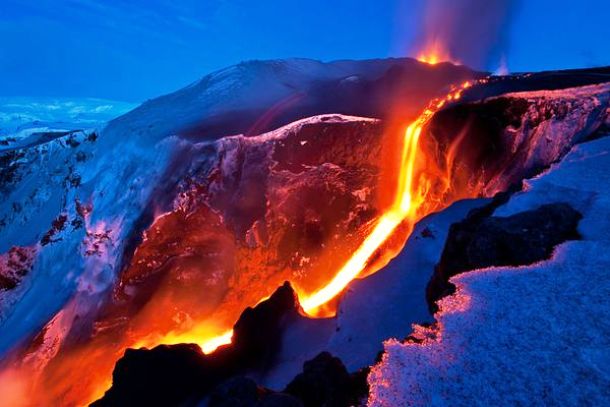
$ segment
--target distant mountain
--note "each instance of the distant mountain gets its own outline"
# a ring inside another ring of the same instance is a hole
[[[149,139],[158,139],[171,135],[178,135],[194,140],[209,140],[235,134],[256,135],[312,115],[334,113],[386,119],[395,115],[404,120],[415,116],[429,100],[442,93],[450,84],[484,76],[484,74],[465,67],[445,63],[432,66],[409,58],[326,62],[304,59],[296,59],[246,62],[209,74],[198,81],[178,91],[146,102],[139,107],[110,123],[107,131],[131,136],[140,135]]]
[[[10,135],[14,137],[14,133],[35,128],[41,131],[55,129],[69,130],[96,127],[134,108],[134,104],[123,102],[91,98],[65,98],[43,97],[0,97],[0,137]]]

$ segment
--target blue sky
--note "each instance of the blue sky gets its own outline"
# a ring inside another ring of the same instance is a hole
[[[179,88],[214,70],[248,59],[306,57],[327,60],[350,58],[366,58],[411,55],[420,24],[425,0],[180,0],[0,0],[0,96],[86,96],[138,102]],[[504,50],[510,70],[515,71],[610,65],[610,2],[606,0],[522,0],[513,13]]]

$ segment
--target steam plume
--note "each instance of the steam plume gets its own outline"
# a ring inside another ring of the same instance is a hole
[[[502,56],[507,54],[508,42],[508,29],[511,17],[517,4],[518,0],[427,0],[423,16],[421,33],[416,38],[414,50],[417,55],[441,48],[452,60],[456,60],[471,67],[481,69],[496,68]]]

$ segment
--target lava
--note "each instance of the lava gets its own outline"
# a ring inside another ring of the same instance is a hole
[[[416,179],[415,165],[417,160],[418,142],[423,128],[435,113],[449,101],[458,99],[461,95],[462,91],[473,84],[466,82],[458,89],[451,92],[444,98],[433,101],[415,121],[408,126],[404,134],[400,169],[394,202],[387,212],[382,215],[378,220],[375,227],[351,257],[328,284],[316,292],[301,300],[302,308],[309,314],[315,314],[317,309],[340,294],[349,283],[360,275],[373,255],[388,239],[401,223],[408,222],[411,228],[421,214],[417,211],[426,198],[427,184],[426,179]]]
[[[417,59],[421,62],[423,62],[431,65],[435,65],[444,62],[451,62],[455,64],[459,64],[459,62],[453,60],[441,41],[432,41],[429,45],[425,47],[423,51],[422,51],[417,55]]]
[[[472,86],[472,82],[468,81],[453,90],[443,98],[433,100],[420,116],[406,128],[402,142],[402,153],[394,201],[390,208],[377,221],[375,226],[357,249],[329,283],[309,295],[299,292],[300,303],[304,311],[311,316],[318,315],[321,307],[338,296],[350,282],[361,275],[368,265],[370,260],[402,223],[408,223],[407,235],[411,233],[413,225],[423,214],[419,211],[421,204],[425,201],[429,183],[425,178],[425,174],[420,174],[422,179],[417,179],[416,166],[419,140],[423,128],[437,111],[450,101],[454,101],[460,98],[464,90]],[[213,351],[219,346],[231,343],[232,331],[229,330],[218,336],[198,342],[204,351],[208,353]],[[451,162],[455,147],[454,145],[448,157]],[[449,186],[449,180],[444,180],[444,185]],[[463,133],[458,139],[462,139]],[[446,176],[451,177],[448,172]]]
[[[220,346],[231,343],[233,333],[229,328],[246,304],[263,301],[270,283],[262,280],[256,288],[250,284],[241,291],[235,293],[212,315],[207,315],[202,303],[206,297],[197,294],[184,297],[171,296],[171,285],[156,293],[156,302],[148,302],[140,313],[129,317],[129,325],[121,325],[127,314],[117,311],[130,307],[120,289],[116,292],[117,303],[100,315],[92,337],[76,346],[67,347],[60,357],[48,356],[51,360],[36,383],[28,383],[35,388],[29,393],[42,405],[60,402],[69,405],[81,405],[99,398],[110,385],[110,373],[115,362],[126,348],[153,347],[159,344],[198,343],[204,353],[210,353]],[[467,82],[453,90],[444,98],[433,100],[423,112],[400,135],[400,158],[396,163],[397,180],[388,196],[393,198],[385,211],[373,221],[365,237],[360,237],[350,257],[315,290],[295,287],[304,312],[311,316],[329,316],[334,301],[353,279],[376,272],[403,248],[394,242],[396,235],[404,243],[417,220],[434,209],[438,209],[437,191],[431,192],[430,183],[447,174],[430,171],[419,145],[422,130],[434,114],[448,102],[459,99],[461,92],[472,84]],[[180,230],[185,245],[189,247],[209,247],[214,256],[207,258],[221,263],[222,259],[232,260],[236,253],[230,244],[231,240],[217,214],[202,205],[183,217],[180,212],[158,218],[156,226],[150,230],[151,234],[160,234],[162,224],[167,224],[174,230]],[[159,251],[168,257],[166,262],[170,272],[181,273],[181,282],[192,290],[201,285],[189,283],[188,276],[200,276],[196,273],[197,263],[202,259],[196,258],[173,271],[170,261],[179,257],[179,245],[168,235],[161,239],[146,240],[138,249],[139,255],[134,267],[143,267],[148,261],[145,253]],[[199,313],[185,332],[177,331],[162,333],[163,324],[177,308],[175,301],[184,301],[181,305],[199,308]],[[84,365],[90,366],[90,372],[74,386],[74,370]],[[128,281],[132,274],[137,278],[137,271],[128,269],[124,276]],[[216,225],[206,234],[201,231],[203,225]],[[30,365],[25,365],[21,377],[30,375]],[[57,353],[57,346],[49,343],[49,349]],[[226,239],[227,245],[218,244],[220,238]],[[450,185],[449,180],[444,180],[443,186]],[[51,334],[48,341],[54,341]]]

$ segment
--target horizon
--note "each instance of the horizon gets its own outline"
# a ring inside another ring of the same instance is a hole
[[[361,1],[356,8],[347,0],[331,7],[318,0],[307,2],[291,1],[280,5],[267,1],[254,5],[239,1],[212,0],[205,3],[189,0],[179,5],[163,0],[127,3],[117,0],[102,2],[95,0],[6,0],[0,20],[0,33],[5,40],[0,45],[0,97],[92,98],[138,103],[175,91],[211,73],[242,62],[299,58],[323,61],[377,59],[415,57],[419,46],[426,3],[422,0],[383,0],[374,5]],[[610,46],[604,24],[610,7],[604,0],[585,0],[575,6],[566,0],[529,2],[506,0],[507,9],[496,35],[481,66],[463,63],[474,69],[495,72],[505,60],[509,72],[531,72],[609,66],[610,62]]]

